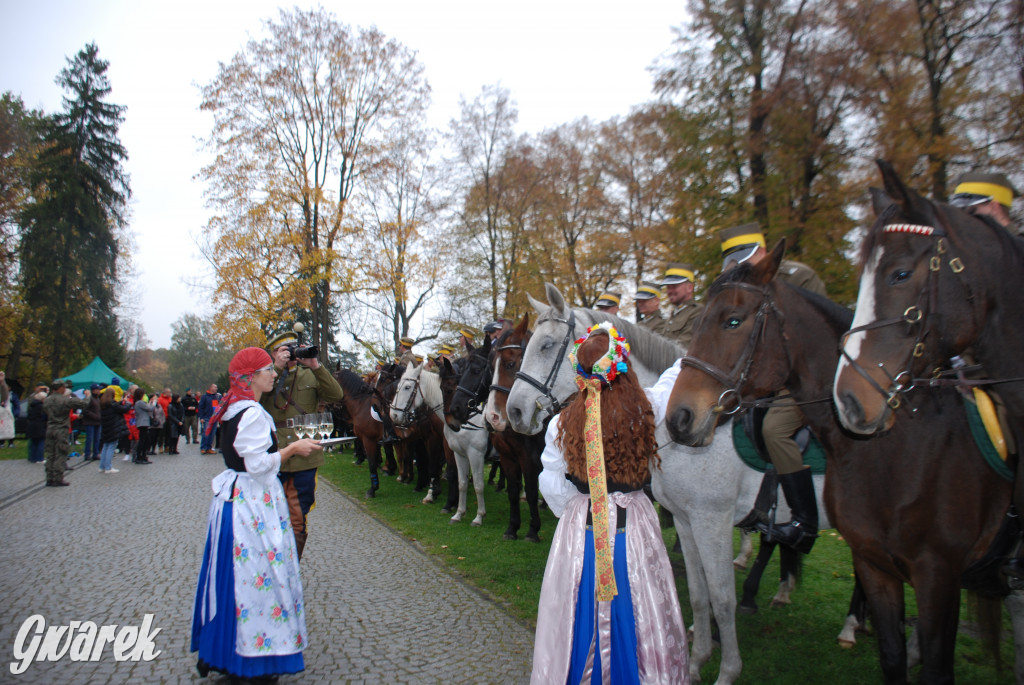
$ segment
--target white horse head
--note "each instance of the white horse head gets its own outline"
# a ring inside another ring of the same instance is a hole
[[[424,365],[409,364],[399,381],[396,393],[391,405],[391,419],[396,425],[407,426],[417,418],[416,413],[425,406],[427,410],[437,412],[443,420],[443,411],[439,378],[436,373],[423,372]]]
[[[568,307],[562,294],[554,285],[546,284],[547,306],[528,296],[538,316],[532,338],[527,345],[516,381],[512,387],[506,407],[509,423],[516,432],[533,435],[541,431],[545,420],[560,411],[578,391],[568,357],[572,344],[593,324],[609,320],[629,342],[632,350],[631,361],[641,385],[645,387],[653,385],[662,372],[685,353],[681,347],[630,322],[597,310]]]

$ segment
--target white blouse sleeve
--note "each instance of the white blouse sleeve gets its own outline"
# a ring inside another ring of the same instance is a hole
[[[556,415],[549,423],[545,437],[545,447],[542,453],[541,458],[543,469],[539,476],[539,488],[549,508],[556,517],[560,517],[570,499],[580,493],[573,483],[566,479],[566,463],[562,452],[556,443],[560,415]]]
[[[645,390],[654,412],[655,425],[661,424],[664,420],[668,400],[680,371],[680,362],[678,359],[674,364],[662,373],[655,385]]]
[[[244,460],[247,473],[258,480],[263,480],[269,477],[275,477],[280,469],[281,461],[279,452],[269,452],[272,443],[271,434],[274,425],[268,414],[257,405],[251,407],[242,414],[234,442],[234,448]]]

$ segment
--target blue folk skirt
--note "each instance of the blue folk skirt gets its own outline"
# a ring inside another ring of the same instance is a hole
[[[635,618],[629,583],[625,536],[624,529],[618,529],[615,536],[613,564],[617,593],[611,603],[611,648],[610,667],[611,683],[602,683],[602,669],[595,631],[597,622],[596,579],[594,540],[592,526],[587,526],[583,564],[574,619],[571,657],[567,683],[574,685],[584,682],[594,685],[640,685]],[[591,657],[593,661],[592,675],[588,680],[583,680]]]
[[[287,655],[273,655],[254,657],[241,656],[235,652],[236,636],[236,609],[234,589],[232,504],[229,500],[222,507],[219,538],[215,540],[208,534],[206,542],[194,609],[190,650],[198,653],[198,666],[201,673],[211,670],[242,677],[253,677],[302,672],[305,668],[302,651]],[[208,586],[211,554],[215,543],[217,545],[216,568],[212,569],[218,607],[215,615],[208,623],[202,624],[202,607],[207,600],[205,590]]]

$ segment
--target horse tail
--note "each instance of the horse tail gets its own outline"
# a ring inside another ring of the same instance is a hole
[[[968,613],[975,621],[978,627],[979,639],[984,651],[994,658],[997,670],[1002,670],[1000,647],[1002,632],[1002,600],[982,595],[972,591],[968,591],[967,596]]]

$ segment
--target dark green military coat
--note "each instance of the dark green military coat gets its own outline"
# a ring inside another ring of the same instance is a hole
[[[703,304],[691,301],[675,308],[671,316],[666,319],[662,336],[675,341],[688,349],[692,339],[694,325],[703,308]]]
[[[340,402],[344,394],[337,381],[322,364],[315,371],[298,363],[294,368],[288,371],[282,386],[275,382],[275,389],[260,396],[260,403],[275,421],[279,446],[285,446],[296,439],[294,431],[285,427],[285,419],[319,411],[319,403],[323,402],[328,404]],[[281,465],[281,472],[294,472],[312,469],[323,465],[325,461],[324,451],[316,451],[305,457],[294,455]],[[275,366],[275,370],[283,376],[285,372]],[[278,387],[283,391],[278,394]]]

